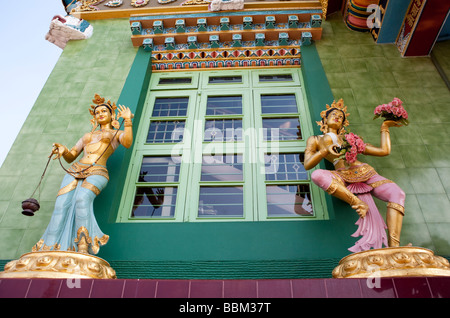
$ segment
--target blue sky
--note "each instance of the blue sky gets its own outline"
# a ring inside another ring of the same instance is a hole
[[[0,21],[1,38],[0,57],[0,112],[2,120],[0,127],[0,165],[2,164],[35,101],[62,52],[60,48],[45,40],[45,36],[49,29],[50,22],[54,15],[65,15],[65,11],[61,0],[24,0],[20,1],[2,1],[2,17]]]

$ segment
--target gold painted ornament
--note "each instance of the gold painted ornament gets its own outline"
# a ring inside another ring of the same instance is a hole
[[[40,251],[38,252],[31,252],[23,255],[17,260],[10,261],[6,264],[3,272],[0,272],[0,278],[83,278],[106,279],[116,279],[116,272],[111,268],[108,262],[98,257],[89,254],[67,251]]]
[[[121,0],[110,0],[112,1],[108,1],[105,5],[105,6],[112,7],[117,7],[122,5],[123,3],[123,1]]]
[[[85,227],[80,227],[77,233],[77,237],[75,240],[79,251],[63,251],[59,250],[59,243],[52,246],[44,246],[43,250],[39,250],[41,246],[34,247],[32,252],[22,255],[19,259],[8,262],[5,266],[3,272],[0,272],[0,278],[83,278],[106,279],[116,279],[116,273],[106,261],[96,256],[89,254],[89,246],[93,241]],[[39,241],[38,245],[43,243]],[[98,240],[95,236],[94,240]]]
[[[206,5],[204,4],[208,5],[211,1],[207,0],[188,0],[184,1],[181,5],[183,6],[188,5]]]
[[[150,0],[132,0],[131,2],[131,6],[138,7],[142,7],[147,5],[149,1]]]
[[[332,273],[333,278],[362,278],[385,277],[404,277],[443,276],[450,276],[450,264],[448,260],[440,256],[435,255],[433,251],[422,247],[404,246],[402,247],[389,247],[378,249],[373,249],[361,252],[354,253],[344,257],[334,269]]]

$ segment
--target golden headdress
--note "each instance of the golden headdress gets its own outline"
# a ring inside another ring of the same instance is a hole
[[[93,126],[93,130],[95,130],[98,125],[98,124],[95,119],[95,108],[100,107],[98,106],[103,106],[107,107],[110,111],[112,116],[111,120],[111,124],[114,128],[119,129],[120,125],[116,118],[116,111],[117,107],[115,103],[111,103],[109,99],[105,104],[105,98],[103,98],[97,94],[95,94],[94,99],[91,101],[96,105],[91,105],[89,111],[90,113],[94,118],[91,119],[91,123]]]
[[[321,112],[320,115],[322,119],[321,121],[317,121],[316,123],[321,127],[320,129],[323,133],[327,133],[328,131],[328,127],[326,123],[326,119],[327,115],[328,114],[334,109],[336,109],[342,111],[344,115],[343,127],[339,133],[343,133],[345,130],[345,126],[346,128],[349,124],[348,117],[350,115],[347,111],[347,106],[344,105],[344,102],[342,98],[337,101],[336,103],[335,99],[331,105],[331,106],[327,104],[326,109]]]

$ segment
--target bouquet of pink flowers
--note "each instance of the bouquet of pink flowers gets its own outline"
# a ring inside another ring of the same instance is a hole
[[[343,143],[342,144],[340,149],[341,157],[339,158],[345,159],[349,164],[354,163],[357,159],[357,155],[363,153],[366,147],[366,144],[364,143],[362,138],[355,134],[350,132],[350,133],[344,135]]]
[[[387,104],[383,104],[376,107],[374,111],[374,119],[381,117],[385,118],[385,120],[391,120],[398,121],[405,125],[405,126],[409,124],[407,111],[403,108],[401,99],[395,98],[394,97],[393,101]]]

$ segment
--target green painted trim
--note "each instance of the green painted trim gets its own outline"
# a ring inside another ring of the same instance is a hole
[[[130,279],[290,279],[325,278],[331,278],[332,274],[332,270],[336,267],[340,259],[297,260],[274,260],[252,261],[243,260],[229,261],[193,261],[189,262],[179,261],[160,262],[160,261],[149,262],[143,261],[113,261],[109,264],[114,268],[119,279],[123,278]]]
[[[301,57],[302,73],[304,78],[308,100],[310,107],[311,117],[313,121],[317,121],[321,120],[320,113],[324,108],[326,104],[330,104],[333,102],[334,98],[319,56],[314,43],[310,45],[301,47]],[[318,126],[314,124],[314,134],[321,134]]]
[[[108,185],[105,189],[94,202],[94,211],[104,211],[96,215],[99,224],[104,223],[110,223],[115,221],[119,204],[123,189],[121,185],[125,181],[132,151],[123,147],[118,147],[113,156],[110,157],[108,164],[111,177]],[[151,73],[151,52],[145,52],[143,48],[139,48],[117,103],[117,105],[127,105],[135,116],[132,123],[138,123],[141,116],[144,102],[147,94]],[[136,136],[137,130],[137,125],[133,125],[133,135]]]
[[[314,43],[310,45],[301,47],[301,58],[302,72],[305,83],[305,89],[310,108],[311,118],[313,122],[313,127],[314,135],[318,135],[322,134],[318,126],[314,123],[321,120],[320,114],[327,104],[332,104],[334,97],[324,70],[318,53]],[[328,208],[328,214],[330,218],[335,218],[334,207],[336,200],[327,195],[326,200]],[[333,170],[334,168],[331,163],[322,160],[318,167],[324,169]]]

